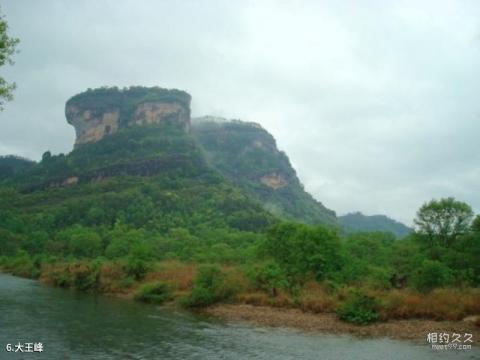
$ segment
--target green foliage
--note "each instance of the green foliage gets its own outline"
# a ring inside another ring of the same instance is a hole
[[[470,229],[472,233],[480,233],[480,215],[477,215],[472,222],[471,227]]]
[[[348,235],[343,241],[343,255],[346,259],[343,268],[332,276],[335,281],[339,283],[343,283],[351,285],[360,284],[375,288],[386,289],[390,288],[392,284],[393,270],[391,266],[393,254],[393,248],[395,243],[395,239],[393,235],[389,233],[375,232],[368,233],[356,233]]]
[[[26,171],[32,167],[36,163],[31,160],[19,156],[11,155],[4,156],[0,156],[0,180],[8,178]]]
[[[343,320],[354,324],[365,325],[377,321],[379,317],[378,309],[379,305],[378,301],[359,290],[356,290],[351,292],[344,302],[337,310],[337,315]]]
[[[79,258],[94,258],[98,256],[102,253],[102,242],[100,237],[94,229],[89,228],[78,225],[74,225],[58,232],[55,238],[56,242],[52,244],[50,249],[57,249],[59,255],[65,255],[69,254]]]
[[[185,305],[191,307],[202,307],[210,305],[217,302],[227,300],[233,296],[236,290],[227,282],[226,276],[218,266],[203,266],[198,269],[198,273],[194,281],[192,290],[189,296],[186,300]]]
[[[16,234],[14,232],[1,228],[0,229],[0,238],[1,242],[0,251],[0,255],[5,256],[13,256],[17,253],[24,238],[22,235]]]
[[[284,273],[278,264],[274,262],[268,262],[262,265],[257,265],[252,267],[247,270],[247,275],[254,288],[258,290],[262,290],[268,292],[272,296],[276,296],[278,289],[285,289],[289,287],[288,282]]]
[[[474,223],[470,232],[459,238],[456,242],[450,253],[447,254],[445,261],[449,267],[458,273],[460,272],[463,276],[456,280],[461,282],[466,280],[467,283],[476,286],[480,286],[480,231],[475,229],[476,224]],[[479,219],[478,215],[476,219]]]
[[[392,288],[392,280],[393,272],[391,268],[387,267],[373,266],[369,266],[369,273],[364,282],[368,286],[375,289],[381,289],[386,290]]]
[[[15,52],[19,41],[17,38],[12,38],[8,33],[8,24],[4,16],[0,12],[0,67],[2,67],[6,64],[13,64],[12,56]],[[1,111],[6,100],[7,101],[12,100],[13,97],[12,92],[16,87],[15,83],[9,83],[2,77],[0,77],[0,109]]]
[[[158,281],[160,282],[149,283],[142,285],[136,292],[134,296],[135,300],[146,302],[150,303],[161,304],[170,299],[172,294],[172,289],[168,284]]]
[[[417,233],[422,239],[424,238],[427,246],[432,247],[439,246],[446,247],[450,247],[459,235],[465,234],[469,228],[472,219],[474,214],[470,206],[464,202],[458,201],[451,197],[438,200],[433,200],[422,205],[418,212],[414,221],[417,227]]]
[[[189,109],[191,97],[188,93],[175,89],[166,89],[158,87],[149,87],[131,86],[131,87],[120,89],[117,87],[105,87],[94,89],[90,89],[74,96],[67,101],[67,107],[72,105],[79,109],[93,110],[101,112],[115,109],[119,109],[119,120],[121,125],[126,124],[139,104],[156,101],[169,102],[177,102],[185,106],[186,109]]]
[[[303,282],[308,274],[312,274],[318,281],[327,278],[337,271],[340,270],[343,264],[343,258],[341,252],[341,244],[335,231],[321,226],[314,227],[302,224],[290,223],[281,223],[269,229],[266,240],[262,243],[261,250],[263,254],[275,260],[286,274],[291,280],[292,284],[296,282]]]
[[[92,290],[96,289],[98,282],[99,273],[99,269],[100,265],[95,263],[83,262],[79,262],[73,264],[69,266],[70,278],[71,283],[70,286],[72,286],[76,289],[84,291],[88,290]]]
[[[124,268],[126,272],[129,276],[134,276],[135,280],[139,280],[143,279],[150,268],[150,266],[147,261],[139,257],[133,256],[133,255],[128,257],[125,265]]]
[[[68,266],[64,265],[66,266],[60,267],[56,267],[50,270],[48,275],[50,280],[52,284],[53,285],[58,287],[67,288],[71,286],[73,282],[71,274],[69,271]]]
[[[12,272],[13,274],[25,277],[34,278],[38,277],[40,273],[40,264],[33,259],[29,254],[22,250],[20,250],[12,257],[7,257],[4,261],[2,267],[6,270]]]
[[[94,144],[86,144],[67,155],[45,156],[43,161],[7,180],[7,184],[0,187],[0,232],[4,246],[0,247],[0,255],[12,256],[20,249],[24,249],[31,255],[45,253],[63,257],[90,258],[105,256],[112,259],[129,257],[134,250],[140,248],[152,259],[162,259],[168,257],[205,262],[214,261],[243,262],[254,253],[253,248],[262,236],[262,231],[276,220],[246,195],[226,181],[206,164],[201,151],[190,136],[183,131],[164,124],[150,127],[133,127],[124,129]],[[71,186],[62,185],[64,179],[77,175],[78,183]]]
[[[226,122],[202,121],[192,121],[192,134],[201,145],[210,164],[214,166],[219,172],[233,183],[262,204],[265,209],[280,217],[313,224],[323,223],[332,225],[336,223],[335,213],[327,209],[304,190],[286,154],[277,149],[275,140],[271,134],[257,124],[235,120]],[[276,189],[266,185],[259,180],[268,175],[278,176],[284,180],[284,185]]]
[[[424,260],[421,266],[417,270],[412,279],[412,285],[418,290],[424,292],[429,292],[435,288],[439,288],[447,286],[451,283],[452,279],[452,274],[450,269],[445,265],[438,261],[432,260]]]
[[[360,212],[356,212],[338,217],[339,223],[344,226],[347,232],[385,232],[394,234],[396,238],[403,238],[412,232],[412,229],[399,222],[389,218],[384,215],[376,215],[368,216],[364,215]]]

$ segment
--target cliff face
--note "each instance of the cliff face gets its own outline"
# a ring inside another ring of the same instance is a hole
[[[158,88],[131,87],[121,90],[117,88],[103,88],[92,90],[76,95],[67,101],[65,112],[68,123],[75,127],[76,135],[75,146],[98,141],[108,135],[115,133],[119,129],[126,126],[156,124],[167,122],[178,125],[187,131],[190,129],[190,95],[183,91]]]
[[[86,143],[98,141],[106,135],[114,133],[118,130],[119,110],[115,109],[103,112],[95,111],[95,109],[82,109],[74,105],[70,105],[66,107],[66,115],[68,123],[74,126],[76,134],[75,146]]]

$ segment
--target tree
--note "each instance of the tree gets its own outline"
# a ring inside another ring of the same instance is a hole
[[[261,246],[261,252],[275,261],[286,274],[292,284],[303,281],[308,273],[314,275],[317,280],[321,280],[331,274],[341,269],[343,262],[341,251],[341,244],[335,231],[322,226],[311,226],[303,224],[291,223],[287,222],[278,224],[270,228],[264,241]]]
[[[477,215],[473,221],[471,227],[471,231],[475,233],[480,233],[480,215]]]
[[[452,197],[436,200],[434,199],[424,204],[418,211],[414,222],[416,226],[416,233],[426,238],[429,242],[430,247],[438,245],[447,247],[451,246],[452,242],[459,236],[467,232],[474,214],[471,207],[467,204],[456,200]]]
[[[14,64],[11,57],[15,52],[16,47],[20,39],[10,37],[7,32],[8,30],[8,25],[6,21],[4,16],[0,13],[0,68],[6,64]],[[6,100],[7,101],[12,100],[13,97],[12,92],[16,87],[15,83],[9,83],[2,77],[0,77],[0,109],[1,111]]]
[[[452,275],[451,271],[447,266],[442,263],[438,261],[432,260],[425,260],[420,267],[414,275],[412,279],[412,285],[418,290],[424,292],[429,292],[435,288],[442,287],[446,286],[450,284],[452,280]]]

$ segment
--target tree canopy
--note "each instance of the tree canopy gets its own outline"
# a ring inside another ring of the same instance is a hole
[[[467,204],[451,197],[438,200],[433,199],[425,204],[418,210],[415,221],[417,233],[427,238],[431,245],[439,245],[449,247],[458,235],[464,234],[468,230],[474,214],[471,207]]]
[[[19,39],[9,36],[8,31],[9,27],[7,22],[5,18],[2,14],[0,8],[0,67],[2,67],[6,64],[13,64],[12,56],[15,52]],[[13,97],[12,93],[16,86],[15,83],[10,83],[2,77],[0,75],[0,110],[3,109],[4,102],[11,100]]]

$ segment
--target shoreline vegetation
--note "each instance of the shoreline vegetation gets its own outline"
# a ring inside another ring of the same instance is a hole
[[[3,259],[0,263],[0,270],[18,276],[36,278],[45,285],[98,293],[138,301],[184,307],[196,312],[228,321],[245,322],[271,327],[287,327],[309,332],[321,332],[335,334],[349,334],[361,337],[386,337],[425,343],[428,333],[471,333],[475,344],[480,343],[480,290],[476,288],[448,288],[436,289],[426,294],[410,289],[381,290],[377,289],[345,287],[334,289],[326,282],[320,283],[312,279],[305,282],[304,286],[293,295],[282,291],[271,293],[254,288],[241,266],[222,265],[200,265],[172,260],[157,262],[139,279],[128,276],[128,269],[124,263],[107,261],[75,261],[44,264],[33,275],[31,270]],[[352,292],[359,292],[377,300],[378,320],[368,324],[357,324],[343,320],[339,311],[350,298]]]

